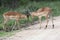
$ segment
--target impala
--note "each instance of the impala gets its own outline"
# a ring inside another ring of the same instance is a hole
[[[34,12],[30,12],[30,13],[33,19],[34,16],[37,16],[39,18],[40,26],[41,29],[41,17],[44,16],[45,16],[47,23],[46,22],[46,27],[44,28],[47,28],[48,24],[48,20],[49,22],[48,18],[51,17],[52,19],[52,25],[54,29],[53,19],[52,14],[52,9],[49,7],[43,7],[45,8],[41,8]]]
[[[14,19],[12,20],[16,20],[15,23],[15,25],[18,24],[18,29],[19,27],[19,20],[23,18],[27,18],[27,16],[23,14],[17,12],[9,11],[10,12],[5,12],[3,15],[4,20],[4,24],[3,29],[6,30],[6,26],[5,25],[8,21]]]

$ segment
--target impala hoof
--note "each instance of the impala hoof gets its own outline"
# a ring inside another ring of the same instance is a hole
[[[42,27],[38,28],[41,29],[41,28]]]
[[[45,27],[46,30],[47,26],[47,24]]]
[[[52,26],[54,29],[54,24]]]

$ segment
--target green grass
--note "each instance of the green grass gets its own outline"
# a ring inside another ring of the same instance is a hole
[[[4,36],[11,35],[11,32],[8,32],[0,31],[0,37]]]
[[[19,32],[19,30],[15,30],[15,31],[6,32],[4,31],[0,31],[0,37],[12,36],[13,35],[18,32]]]

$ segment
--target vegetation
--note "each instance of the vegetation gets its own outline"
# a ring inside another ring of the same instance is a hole
[[[15,31],[6,32],[4,31],[0,31],[0,37],[4,37],[8,36],[8,37],[13,35],[18,32],[19,32],[19,30],[15,30]]]

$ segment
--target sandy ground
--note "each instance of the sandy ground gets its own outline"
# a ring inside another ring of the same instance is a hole
[[[40,24],[36,24],[31,26],[27,28],[25,29],[27,30],[23,30],[10,37],[4,39],[0,39],[1,40],[60,40],[60,16],[56,17],[54,17],[54,21],[55,27],[53,30],[52,28],[51,24],[52,26],[51,20],[49,21],[48,28],[46,29],[44,29],[46,24],[46,21],[42,22],[42,27],[43,28],[39,29],[40,28]]]

